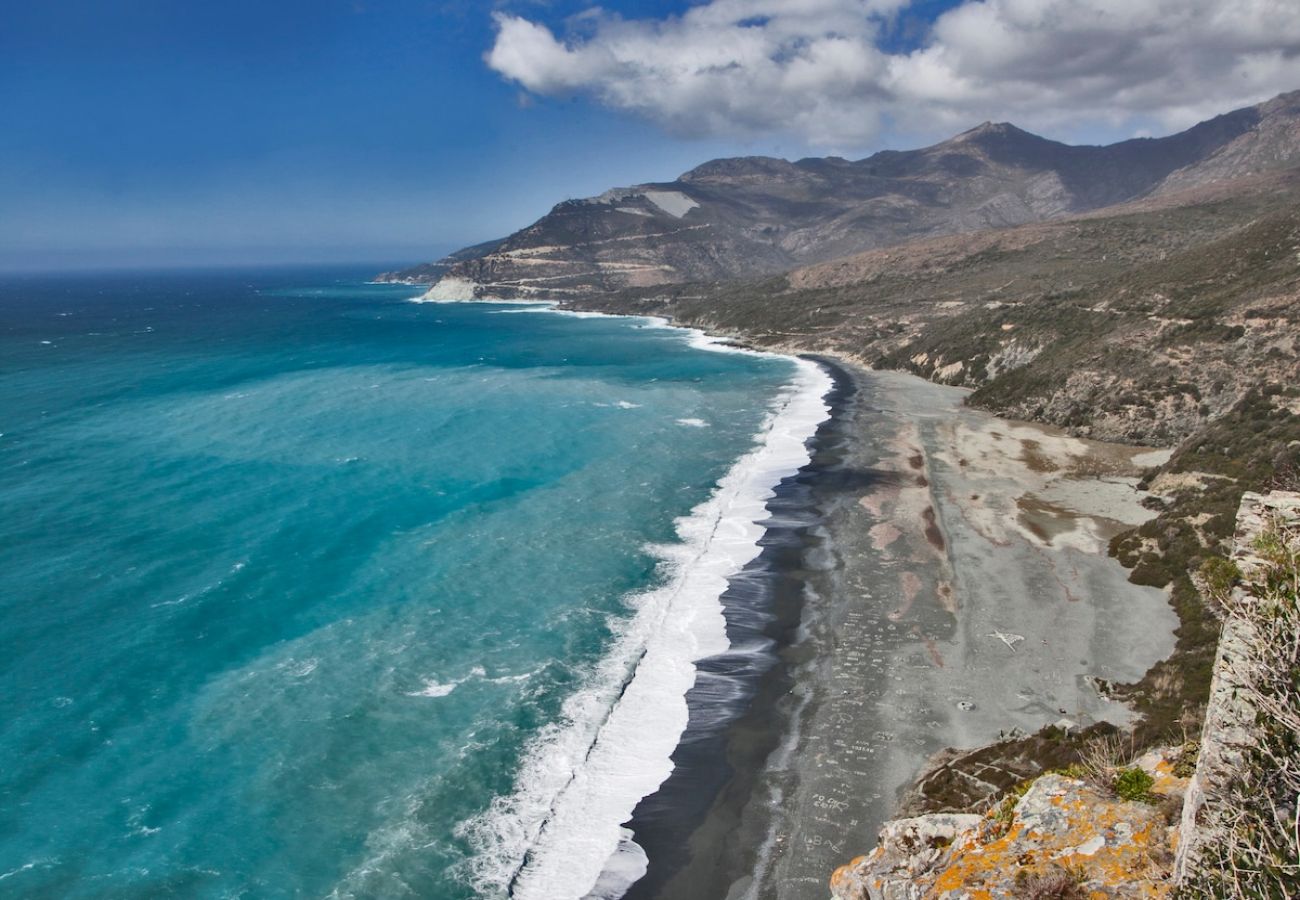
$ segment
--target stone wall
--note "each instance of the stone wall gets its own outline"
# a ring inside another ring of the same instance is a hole
[[[1244,695],[1236,662],[1247,656],[1246,649],[1259,640],[1252,625],[1238,616],[1229,616],[1225,621],[1219,643],[1196,771],[1189,782],[1182,815],[1179,844],[1175,862],[1175,879],[1181,881],[1196,864],[1202,849],[1218,839],[1215,827],[1208,822],[1207,807],[1213,805],[1243,761],[1243,751],[1250,743],[1257,713]],[[1242,582],[1249,585],[1265,563],[1255,553],[1255,539],[1276,522],[1300,524],[1300,493],[1275,491],[1267,495],[1244,493],[1238,512],[1232,559],[1242,574]],[[1233,589],[1237,600],[1250,601],[1249,594],[1240,586]]]

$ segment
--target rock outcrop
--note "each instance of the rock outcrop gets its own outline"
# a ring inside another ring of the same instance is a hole
[[[1136,762],[1153,780],[1148,801],[1126,801],[1084,779],[1056,773],[1039,777],[1022,795],[984,816],[938,814],[886,823],[879,846],[869,855],[855,860],[834,873],[830,883],[834,900],[986,900],[1016,896],[1101,897],[1127,898],[1168,896],[1172,889],[1170,878],[1177,838],[1176,818],[1169,813],[1179,805],[1188,780],[1175,774],[1177,751],[1153,751]],[[1049,885],[1059,885],[1060,893],[1033,893]]]

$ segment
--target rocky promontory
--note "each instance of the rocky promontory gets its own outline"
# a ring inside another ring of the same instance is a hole
[[[1178,776],[1179,750],[1149,752],[1136,761],[1133,768],[1152,782],[1141,799],[1124,799],[1103,783],[1079,773],[1048,774],[1022,787],[1022,796],[1010,795],[986,815],[936,814],[886,823],[877,849],[837,870],[830,881],[834,900],[990,900],[1007,897],[1132,898],[1168,896],[1178,832],[1176,824],[1188,778]]]

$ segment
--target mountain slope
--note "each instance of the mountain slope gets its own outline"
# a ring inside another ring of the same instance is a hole
[[[788,161],[764,157],[722,159],[703,164],[671,182],[615,189],[593,198],[563,202],[536,223],[502,240],[465,249],[437,263],[382,275],[384,279],[441,284],[446,297],[573,298],[638,287],[766,274],[926,237],[1037,222],[1300,161],[1300,91],[1224,115],[1167,138],[1131,140],[1104,147],[1070,146],[1036,136],[1008,124],[985,124],[931,147],[910,151],[885,151],[855,162],[832,157]]]
[[[1094,437],[1170,446],[1233,406],[1250,386],[1266,381],[1286,383],[1300,377],[1300,170],[1292,169],[1199,188],[1048,222],[932,238],[800,268],[763,279],[667,285],[582,298],[577,305],[614,312],[655,314],[769,347],[844,354],[875,366],[903,368],[936,380],[977,388],[970,401],[1012,417],[1051,422]]]
[[[1168,588],[1179,622],[1175,652],[1134,684],[1113,687],[1141,713],[1136,746],[1169,742],[1206,703],[1220,622],[1204,605],[1192,576],[1232,538],[1234,515],[1243,492],[1300,487],[1300,170],[1291,169],[1216,183],[1055,221],[914,242],[757,280],[663,286],[581,299],[579,306],[614,312],[656,314],[782,351],[831,352],[878,367],[906,369],[932,379],[976,388],[967,402],[1008,417],[1055,423],[1076,434],[1177,448],[1171,460],[1145,477],[1160,499],[1158,517],[1113,539],[1111,549],[1140,584]],[[1022,742],[993,747],[981,760],[1021,757]]]

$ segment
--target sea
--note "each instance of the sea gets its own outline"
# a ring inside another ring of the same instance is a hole
[[[730,578],[757,557],[774,488],[808,462],[807,442],[826,415],[830,378],[811,361],[745,351],[654,319],[564,313],[538,304],[417,302],[419,287],[368,283],[378,266],[7,276],[0,280],[0,896],[76,898],[618,898],[646,869],[631,812],[670,775],[699,661],[732,651],[720,598]]]

